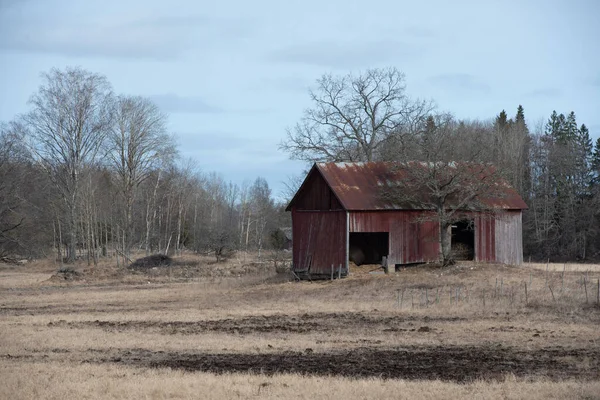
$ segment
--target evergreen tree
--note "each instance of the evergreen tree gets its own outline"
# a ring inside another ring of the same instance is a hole
[[[557,112],[554,110],[551,115],[545,127],[545,132],[546,136],[554,140],[556,140],[559,135],[559,133],[561,129],[561,124]]]
[[[564,126],[564,134],[567,140],[567,141],[571,141],[577,138],[579,132],[576,120],[576,118],[575,114],[572,110],[571,112],[566,119],[566,122]]]
[[[505,131],[508,127],[508,118],[507,113],[503,109],[498,116],[497,114],[496,121],[496,127],[501,131]]]
[[[574,153],[576,173],[576,189],[577,193],[580,197],[589,195],[592,184],[593,175],[591,165],[594,146],[589,134],[589,131],[583,123],[577,131]]]
[[[519,105],[517,109],[517,113],[515,119],[515,123],[517,124],[521,124],[525,125],[524,109],[522,105]]]
[[[593,172],[593,183],[596,185],[600,185],[600,138],[598,138],[595,145],[591,160],[591,168]]]

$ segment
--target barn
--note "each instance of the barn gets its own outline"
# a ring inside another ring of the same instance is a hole
[[[293,249],[293,271],[299,276],[315,278],[348,275],[350,258],[359,258],[357,263],[380,263],[385,256],[389,267],[438,261],[440,252],[439,237],[439,225],[431,209],[419,209],[419,205],[393,206],[381,198],[381,188],[402,177],[393,163],[377,162],[359,163],[315,163],[286,209],[292,213]],[[515,190],[503,181],[501,195],[488,200],[491,212],[472,211],[467,208],[462,214],[464,219],[452,225],[452,248],[463,249],[462,258],[483,262],[493,262],[517,265],[522,263],[522,210],[528,208]]]

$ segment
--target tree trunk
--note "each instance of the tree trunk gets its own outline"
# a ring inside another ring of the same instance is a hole
[[[441,223],[440,238],[441,247],[442,259],[443,266],[447,266],[452,262],[451,257],[451,231],[449,223]]]
[[[77,198],[74,195],[72,198],[72,202],[69,206],[68,236],[67,260],[65,260],[69,263],[74,262],[76,258],[77,238],[77,211],[75,203]]]

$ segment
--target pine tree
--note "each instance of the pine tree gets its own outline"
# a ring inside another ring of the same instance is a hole
[[[519,105],[517,109],[517,113],[515,119],[515,123],[517,124],[521,124],[525,125],[524,108],[521,106],[523,105]]]
[[[576,143],[574,154],[573,154],[576,159],[575,163],[577,179],[577,191],[580,196],[588,195],[592,184],[593,175],[591,165],[594,146],[589,134],[589,132],[585,124],[582,124],[580,128],[577,130]]]
[[[571,112],[566,119],[566,123],[564,127],[564,134],[566,135],[567,141],[571,141],[576,139],[578,136],[579,131],[577,125],[575,113],[572,110]]]
[[[591,168],[593,172],[594,177],[593,181],[595,185],[600,185],[600,138],[598,138],[596,142],[595,146],[591,160]]]
[[[525,120],[524,109],[522,105],[518,105],[517,112],[514,124],[511,130],[516,137],[519,145],[517,150],[518,156],[516,168],[517,170],[517,178],[516,183],[517,189],[526,202],[530,200],[529,199],[531,188],[531,162],[530,157],[531,139],[527,125]]]
[[[497,114],[496,121],[496,126],[499,130],[504,131],[507,129],[508,125],[508,118],[507,113],[503,109],[498,116]]]
[[[546,136],[551,138],[554,140],[556,140],[559,134],[561,127],[561,126],[557,112],[554,110],[551,115],[545,127],[545,132]]]

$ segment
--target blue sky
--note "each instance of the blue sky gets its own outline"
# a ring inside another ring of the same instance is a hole
[[[301,173],[305,165],[276,150],[288,127],[297,122],[310,103],[307,90],[323,73],[344,74],[374,67],[394,66],[406,73],[407,91],[410,96],[435,100],[440,110],[453,112],[458,118],[491,118],[504,108],[511,116],[522,103],[530,126],[548,117],[552,110],[577,113],[578,122],[587,124],[593,137],[600,137],[600,23],[600,2],[592,0],[552,1],[360,1],[341,0],[263,1],[182,1],[124,0],[86,1],[64,0],[0,0],[0,120],[8,121],[28,109],[27,100],[40,84],[40,72],[73,64],[106,75],[117,93],[149,96],[170,115],[168,128],[177,135],[182,156],[194,158],[203,171],[217,171],[237,184],[263,175],[278,195],[287,176]]]

